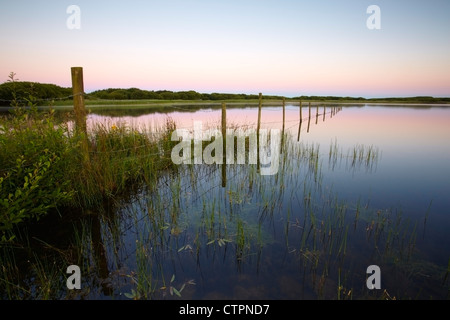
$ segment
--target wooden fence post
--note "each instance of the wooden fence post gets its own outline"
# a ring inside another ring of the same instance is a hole
[[[83,67],[72,67],[71,70],[72,79],[73,99],[74,110],[75,114],[75,118],[76,130],[79,132],[87,133],[86,120],[86,112],[84,100],[84,88],[83,71]]]
[[[88,139],[87,133],[86,116],[86,112],[84,100],[84,90],[83,69],[80,67],[72,67],[71,70],[72,81],[73,97],[74,110],[75,116],[75,128],[76,132],[84,135],[81,146],[82,151],[84,159],[84,165],[89,166],[90,161]]]

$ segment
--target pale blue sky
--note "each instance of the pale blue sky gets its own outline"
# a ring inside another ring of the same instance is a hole
[[[20,79],[70,86],[70,66],[84,67],[86,91],[112,87],[136,87],[152,90],[195,90],[201,92],[232,92],[276,94],[290,96],[305,95],[384,96],[412,96],[419,95],[450,96],[450,0],[410,1],[358,0],[276,1],[262,0],[218,1],[194,0],[174,1],[102,1],[0,0],[0,82],[6,81],[9,72],[15,71]],[[370,30],[366,27],[367,7],[374,4],[381,8],[381,30]],[[65,24],[69,16],[65,10],[72,4],[81,7],[81,30],[69,30]]]

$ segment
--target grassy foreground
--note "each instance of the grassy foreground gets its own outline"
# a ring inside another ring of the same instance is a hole
[[[128,127],[113,127],[97,126],[88,135],[78,132],[69,126],[69,122],[56,121],[53,110],[39,113],[34,105],[30,108],[16,107],[11,115],[0,117],[0,243],[14,240],[17,226],[25,222],[38,220],[52,210],[58,210],[65,207],[86,209],[94,207],[102,202],[106,198],[111,198],[130,189],[150,185],[157,172],[173,166],[170,157],[171,134],[175,128],[174,123],[169,120],[161,128],[150,128],[152,135],[145,134]]]

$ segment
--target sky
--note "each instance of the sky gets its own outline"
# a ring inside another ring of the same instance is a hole
[[[421,96],[450,97],[450,0],[444,0],[314,0],[160,0],[95,1],[73,0],[0,0],[0,83],[5,82],[11,72],[15,72],[19,80],[55,84],[66,87],[71,87],[71,67],[83,67],[85,92],[102,89],[135,87],[146,90],[160,90],[235,93],[278,95],[289,97],[305,95],[366,97],[392,97]],[[370,5],[378,5],[380,15],[366,11]],[[66,10],[72,5],[79,7],[79,13]],[[371,24],[379,22],[380,29],[367,28]]]

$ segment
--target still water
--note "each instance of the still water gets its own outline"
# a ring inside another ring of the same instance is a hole
[[[346,105],[335,107],[312,106],[310,119],[308,107],[303,107],[301,125],[299,105],[287,105],[284,126],[282,107],[263,107],[261,117],[261,128],[284,130],[278,173],[271,175],[261,175],[256,165],[180,165],[176,173],[162,173],[156,188],[141,192],[126,200],[119,199],[108,205],[100,216],[79,225],[82,269],[87,270],[82,277],[82,290],[75,293],[62,289],[61,298],[110,299],[360,299],[394,298],[399,299],[449,299],[450,239],[450,108],[436,106]],[[142,131],[151,131],[170,117],[181,128],[192,130],[195,121],[200,121],[206,126],[220,126],[221,110],[209,109],[192,112],[179,108],[169,113],[144,113],[132,116],[99,114],[93,109],[88,119],[88,126],[101,124],[107,126],[125,124]],[[257,126],[258,108],[247,107],[227,109],[227,126],[253,128]],[[379,265],[381,273],[381,289],[370,290],[367,286],[367,268],[372,265]]]

